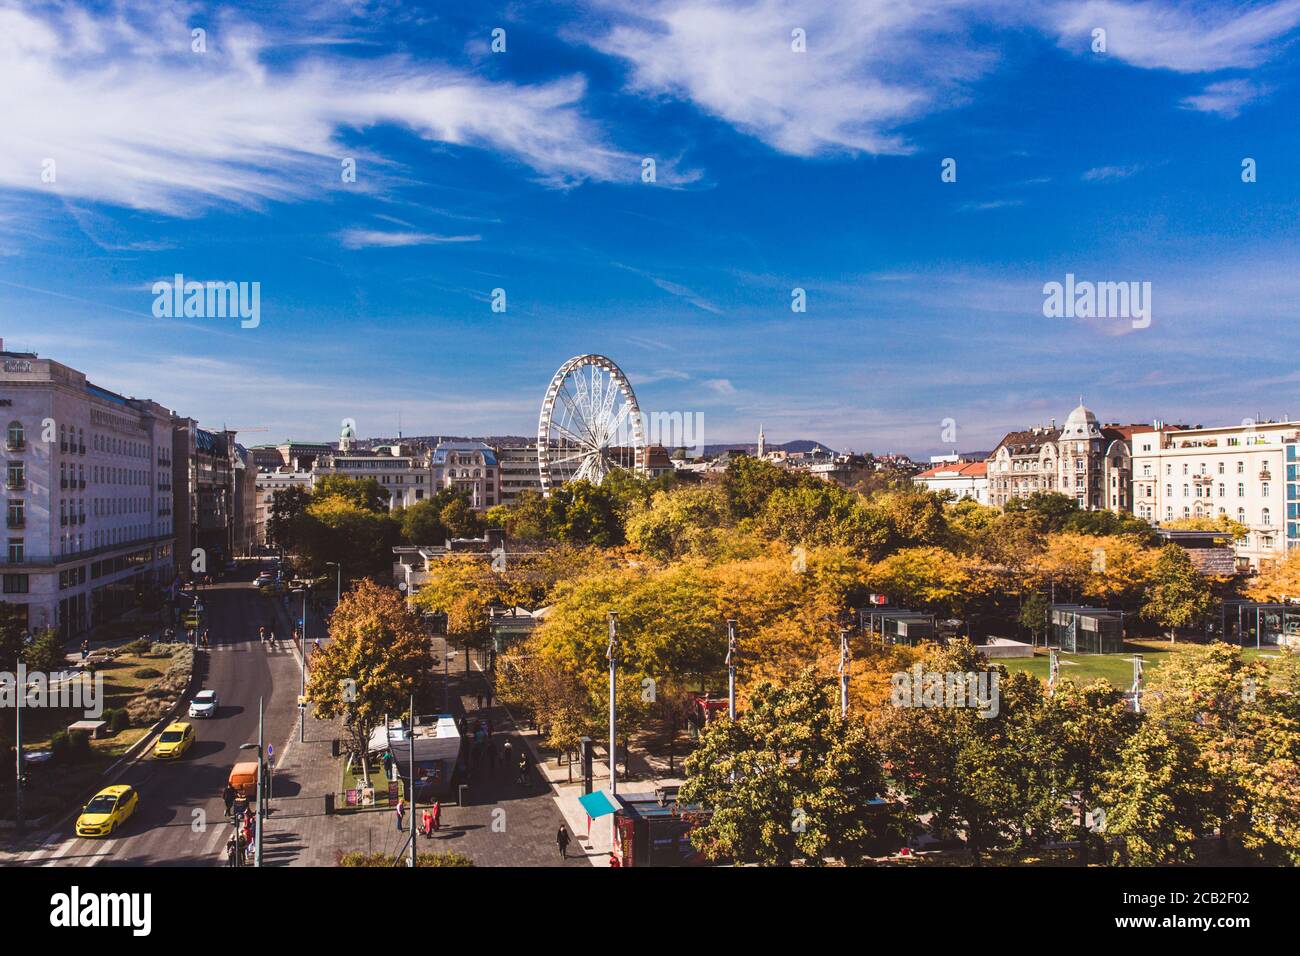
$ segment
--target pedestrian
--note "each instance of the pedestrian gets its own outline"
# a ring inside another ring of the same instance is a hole
[[[81,643],[81,658],[84,662],[88,658],[89,650],[89,641],[84,639]]]
[[[228,819],[232,813],[233,804],[236,796],[236,792],[232,786],[228,783],[223,791],[223,799],[225,806],[225,815]]]
[[[528,765],[528,758],[527,754],[521,752],[518,763],[518,774],[517,783],[521,785],[527,783]]]
[[[436,831],[440,830],[441,822],[441,808],[439,800],[434,802],[432,810],[432,829]]]
[[[512,765],[513,749],[512,744],[508,738],[503,745],[503,766],[507,768]]]
[[[237,856],[238,852],[238,847],[236,838],[232,836],[228,841],[226,846],[227,858],[227,867],[236,867],[238,862]]]
[[[427,838],[431,838],[433,829],[433,815],[427,807],[423,812],[422,817],[422,831]]]
[[[612,850],[609,854],[609,866],[612,868],[621,868],[621,862]]]
[[[396,805],[395,817],[396,815],[396,826],[398,832],[404,832],[403,823],[405,809],[403,800],[400,797]]]
[[[562,859],[567,859],[567,848],[571,839],[566,827],[562,822],[556,834],[556,842],[559,848]]]

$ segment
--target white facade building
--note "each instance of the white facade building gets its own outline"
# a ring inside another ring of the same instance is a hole
[[[1249,533],[1234,544],[1239,567],[1257,568],[1284,555],[1286,544],[1285,528],[1287,497],[1285,447],[1300,438],[1300,422],[1274,422],[1247,424],[1212,428],[1171,428],[1158,423],[1152,430],[1133,434],[1134,514],[1156,525],[1185,518],[1226,516],[1248,527]]]
[[[940,464],[914,476],[912,481],[935,492],[947,491],[952,493],[957,500],[970,499],[985,505],[989,504],[988,493],[987,461],[977,462],[956,462]]]
[[[169,584],[175,573],[172,476],[173,414],[155,402],[125,397],[92,384],[82,372],[33,354],[0,351],[0,413],[5,424],[4,460],[7,527],[6,547],[0,558],[3,574],[3,601],[21,607],[29,630],[56,628],[67,639],[135,604],[147,590]]]
[[[263,470],[258,472],[256,477],[255,546],[262,547],[269,544],[266,533],[267,523],[271,513],[275,493],[293,487],[302,487],[310,492],[312,481],[312,473],[308,471]]]
[[[389,505],[391,510],[410,507],[432,495],[430,456],[427,450],[403,444],[379,446],[370,450],[353,450],[355,431],[350,425],[345,425],[341,434],[338,452],[319,458],[312,471],[313,488],[324,476],[337,475],[360,480],[374,478],[389,494]]]

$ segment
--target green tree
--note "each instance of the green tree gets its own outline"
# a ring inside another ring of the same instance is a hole
[[[329,620],[329,643],[312,656],[307,695],[321,718],[329,719],[342,718],[354,753],[365,754],[371,733],[387,715],[406,712],[410,695],[428,692],[432,663],[427,633],[395,590],[362,580],[346,593]]]
[[[484,526],[483,519],[471,509],[468,498],[457,496],[444,505],[438,515],[439,520],[450,536],[457,538],[471,538],[481,536]]]
[[[23,652],[26,633],[26,616],[19,605],[0,601],[0,670],[14,673]]]
[[[357,507],[374,513],[383,513],[389,510],[391,499],[390,492],[374,478],[356,479],[340,475],[326,475],[318,480],[312,491],[313,502],[333,497],[343,498]]]
[[[897,790],[906,797],[909,809],[918,816],[929,816],[927,827],[940,836],[964,834],[968,850],[977,865],[989,851],[1016,843],[1026,811],[1015,788],[1007,786],[1007,780],[1027,778],[1036,755],[1015,745],[1007,730],[1025,717],[1016,711],[1037,706],[1029,692],[1020,699],[1003,693],[1002,668],[987,664],[970,643],[963,640],[928,648],[915,671],[896,676],[899,690],[877,716],[879,738]],[[977,681],[984,672],[990,688],[997,674],[996,714],[986,707],[951,705],[946,686],[951,679],[957,687],[966,675],[975,675]],[[1022,683],[1006,682],[1009,687],[1023,689]]]
[[[1147,596],[1141,615],[1166,630],[1172,642],[1177,629],[1190,627],[1204,620],[1209,614],[1213,605],[1213,595],[1208,581],[1195,569],[1186,551],[1173,543],[1161,548],[1146,592]]]
[[[341,563],[348,578],[368,577],[378,580],[390,580],[393,559],[392,548],[401,541],[401,526],[396,516],[386,511],[376,511],[361,507],[352,500],[341,496],[328,496],[311,504],[295,523],[294,534],[298,552],[310,574],[322,574],[329,562]]]
[[[833,682],[808,670],[786,687],[763,682],[755,690],[744,713],[734,722],[722,719],[712,722],[702,735],[698,749],[685,759],[686,780],[678,794],[682,803],[698,805],[710,813],[692,832],[691,841],[708,859],[776,866],[801,858],[817,864],[828,856],[857,861],[898,831],[888,813],[871,802],[886,792],[880,757],[861,722],[841,720]]]
[[[722,477],[722,487],[729,511],[735,519],[755,517],[762,511],[771,495],[781,489],[790,489],[801,483],[797,474],[762,460],[741,456],[730,462]]]
[[[1068,679],[1061,682],[1046,700],[1046,726],[1054,738],[1054,758],[1051,762],[1051,771],[1057,795],[1071,794],[1076,814],[1076,834],[1080,862],[1086,866],[1097,839],[1087,826],[1087,818],[1098,802],[1098,794],[1107,778],[1119,762],[1119,754],[1135,725],[1122,693],[1103,680],[1081,687]]]
[[[62,639],[56,630],[49,628],[41,631],[35,636],[35,640],[24,649],[22,658],[29,671],[50,674],[68,669],[67,652]]]
[[[1192,863],[1196,838],[1213,825],[1212,788],[1191,724],[1147,718],[1123,744],[1116,765],[1106,773],[1098,801],[1105,814],[1105,836],[1120,843],[1119,861],[1125,865],[1144,866]]]
[[[270,543],[291,552],[296,550],[297,544],[294,535],[294,528],[312,500],[312,493],[305,487],[296,485],[273,492],[270,512],[267,518],[267,536]]]

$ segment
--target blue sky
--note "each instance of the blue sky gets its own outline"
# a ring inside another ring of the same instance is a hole
[[[706,442],[750,439],[762,421],[771,442],[810,437],[843,449],[939,452],[944,418],[955,420],[961,449],[991,448],[1004,431],[1066,416],[1080,394],[1103,420],[1222,423],[1300,413],[1296,384],[1300,138],[1293,114],[1300,3],[1048,2],[721,2],[396,4],[5,4],[0,0],[0,332],[8,348],[30,348],[85,370],[99,384],[158,401],[211,425],[267,426],[245,441],[333,437],[346,416],[366,435],[405,433],[531,434],[547,380],[570,355],[599,351],[622,365],[645,410],[703,413]],[[237,320],[155,318],[151,285],[178,272],[190,279],[261,283],[261,325],[243,330]],[[1152,324],[1043,317],[1043,284],[1066,277],[1152,283]],[[793,288],[807,290],[807,312],[790,311]],[[356,158],[356,183],[341,182],[341,161]],[[491,311],[492,289],[506,289],[507,312]],[[1257,182],[1242,183],[1243,158],[1256,160]],[[642,182],[643,158],[656,160],[656,182]],[[941,163],[956,159],[956,182],[941,181]],[[505,30],[505,53],[490,50],[495,28]],[[793,29],[805,31],[806,52],[792,50]],[[41,181],[44,160],[55,160],[55,182]],[[1105,29],[1106,52],[1092,51],[1096,28]],[[193,29],[205,30],[205,51],[192,50]]]

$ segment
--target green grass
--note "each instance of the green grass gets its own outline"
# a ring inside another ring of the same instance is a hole
[[[1161,639],[1126,640],[1124,653],[1102,655],[1080,654],[1061,654],[1060,676],[1085,685],[1101,678],[1117,688],[1127,691],[1132,683],[1132,658],[1135,653],[1144,656],[1144,674],[1148,677],[1172,654],[1184,653],[1196,645],[1169,642]],[[1049,671],[1049,659],[1046,651],[1041,650],[1032,658],[1001,660],[1009,672],[1028,672],[1046,681]],[[1242,655],[1245,660],[1279,654],[1277,647],[1243,648]]]

